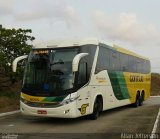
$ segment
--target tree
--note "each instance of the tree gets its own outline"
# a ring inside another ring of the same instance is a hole
[[[23,55],[28,54],[32,46],[32,45],[28,43],[32,41],[36,38],[27,34],[32,33],[32,30],[30,29],[20,29],[22,28],[16,29],[7,29],[0,26],[0,76],[4,76],[4,75],[8,77],[12,78],[12,68],[11,70],[13,60],[17,57]],[[21,69],[20,67],[19,70]],[[1,80],[0,83],[1,85]]]

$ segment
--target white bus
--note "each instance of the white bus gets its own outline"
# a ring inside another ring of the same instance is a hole
[[[16,72],[17,62],[22,59],[27,58],[21,94],[20,101],[20,109],[23,114],[35,116],[55,117],[66,118],[74,118],[86,115],[90,115],[92,119],[96,119],[99,115],[100,111],[108,110],[113,108],[130,104],[134,104],[136,107],[142,105],[143,101],[147,99],[150,95],[150,64],[149,60],[137,54],[114,45],[110,47],[107,43],[94,39],[85,39],[87,40],[62,41],[58,41],[42,45],[42,46],[33,47],[29,55],[22,56],[15,59],[13,63],[13,71]]]

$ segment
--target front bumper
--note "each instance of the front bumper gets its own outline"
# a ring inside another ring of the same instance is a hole
[[[21,101],[20,102],[20,109],[22,113],[22,114],[27,115],[35,116],[48,117],[66,118],[76,118],[77,116],[76,111],[77,111],[76,107],[76,103],[75,101],[65,105],[60,106],[55,108],[56,107],[52,108],[46,108],[36,107],[32,107],[27,105]],[[38,113],[38,111],[46,111],[46,113]]]

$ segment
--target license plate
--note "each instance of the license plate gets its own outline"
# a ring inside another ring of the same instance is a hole
[[[47,114],[47,111],[45,110],[37,110],[37,114]]]

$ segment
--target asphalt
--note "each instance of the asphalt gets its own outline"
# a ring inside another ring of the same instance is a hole
[[[145,101],[143,106],[136,108],[130,106],[126,106],[106,111],[101,113],[100,117],[96,120],[91,120],[87,117],[82,117],[75,119],[67,119],[49,118],[33,117],[21,115],[20,113],[14,114],[13,115],[0,117],[0,128],[1,138],[9,136],[22,139],[36,139],[34,138],[45,139],[54,138],[58,139],[63,138],[63,139],[70,138],[74,139],[87,138],[91,139],[108,138],[118,139],[121,138],[149,138],[153,128],[160,106],[160,97],[158,98],[153,97],[146,101]],[[160,139],[160,123],[157,128],[156,133],[159,133],[156,137]]]

